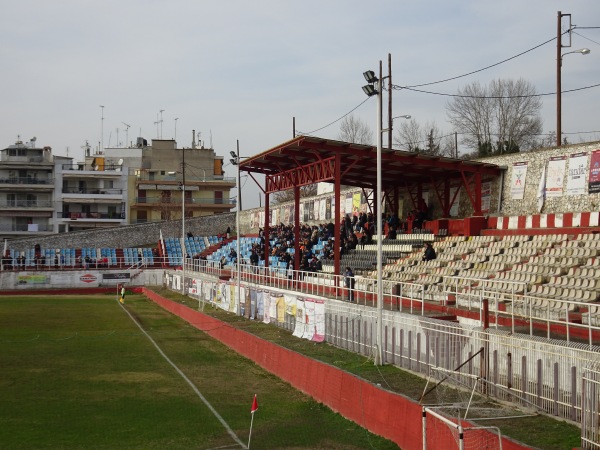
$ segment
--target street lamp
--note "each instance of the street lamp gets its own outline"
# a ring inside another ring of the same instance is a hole
[[[178,173],[182,173],[182,182],[180,186],[182,194],[181,193],[182,198],[181,223],[182,234],[181,235],[182,259],[182,294],[185,295],[185,273],[186,253],[185,237],[186,239],[185,230],[185,151],[182,147],[182,168],[181,172],[173,171],[167,173],[170,175],[174,175]]]
[[[558,55],[559,55],[557,63],[557,137],[557,146],[561,146],[562,136],[562,119],[561,115],[562,110],[561,87],[562,82],[561,80],[562,58],[566,55],[570,54],[577,53],[584,55],[590,54],[591,50],[587,48],[583,48],[573,51],[567,52],[561,55],[559,49]]]
[[[556,114],[557,118],[556,141],[557,148],[562,145],[562,94],[562,82],[561,78],[562,64],[562,58],[566,55],[576,53],[587,55],[592,51],[588,48],[584,48],[567,52],[562,55],[562,44],[561,21],[563,17],[569,17],[570,22],[570,14],[562,14],[559,10],[558,14],[557,31],[557,67],[556,71],[557,85],[557,109]],[[570,41],[569,44],[565,47],[570,47]]]
[[[377,299],[377,319],[376,344],[375,365],[383,365],[382,341],[383,342],[382,330],[383,287],[382,278],[382,232],[383,228],[382,219],[382,117],[382,63],[380,60],[379,65],[379,78],[376,77],[374,72],[369,70],[363,73],[364,77],[368,84],[362,88],[367,96],[377,96],[377,142],[376,165],[376,188],[377,236]]]
[[[236,152],[230,151],[231,158],[230,163],[236,166],[237,176],[237,196],[238,198],[236,204],[236,250],[237,254],[236,261],[237,294],[238,302],[239,302],[238,313],[241,309],[241,286],[240,288],[241,280],[241,273],[240,260],[241,256],[240,251],[240,241],[241,237],[240,228],[240,221],[239,223],[242,197],[241,193],[240,176],[240,171],[239,140],[236,140]]]

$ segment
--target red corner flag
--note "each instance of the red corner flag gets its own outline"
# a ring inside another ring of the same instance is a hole
[[[251,413],[254,413],[258,408],[257,397],[255,393],[251,409]]]

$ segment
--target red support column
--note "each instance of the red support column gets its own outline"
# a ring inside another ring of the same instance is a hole
[[[265,220],[264,224],[265,246],[265,267],[269,267],[269,257],[270,253],[269,244],[269,218],[270,214],[269,203],[269,197],[270,195],[268,189],[265,193]]]
[[[340,227],[341,219],[340,214],[341,202],[340,198],[341,194],[341,156],[338,152],[335,157],[334,178],[334,200],[335,200],[334,217],[334,274],[341,275],[340,268],[341,261],[340,254],[340,244],[341,240]]]
[[[480,173],[476,173],[474,179],[475,177],[474,195],[475,199],[474,212],[475,216],[481,216],[483,215],[482,211],[481,192],[481,175]]]
[[[294,234],[294,247],[295,251],[294,256],[294,269],[299,271],[300,265],[300,256],[301,258],[300,249],[300,221],[299,212],[300,210],[299,206],[300,202],[300,189],[297,185],[294,188],[294,209],[295,213]]]
[[[445,218],[449,218],[450,216],[450,207],[451,209],[450,200],[450,180],[447,178],[445,178],[444,183],[443,205],[442,203],[443,217]]]

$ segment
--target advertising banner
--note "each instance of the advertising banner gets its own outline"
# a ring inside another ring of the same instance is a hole
[[[513,164],[512,170],[511,185],[511,198],[514,200],[522,200],[524,196],[526,178],[527,170],[527,162],[518,162]]]

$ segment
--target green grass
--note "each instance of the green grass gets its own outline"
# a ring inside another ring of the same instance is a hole
[[[204,307],[204,313],[217,318],[231,325],[320,361],[336,366],[391,391],[404,395],[416,401],[420,398],[426,385],[425,379],[391,365],[375,366],[373,362],[363,356],[343,350],[327,344],[317,344],[293,337],[288,331],[257,321],[250,321],[212,306]],[[507,420],[488,420],[481,425],[499,427],[503,434],[532,447],[550,450],[561,450],[579,447],[581,443],[581,431],[576,425],[544,415],[538,415],[531,417],[523,417]],[[198,308],[198,302],[170,290],[158,288],[154,290],[167,298]]]
[[[240,448],[216,417],[122,309],[112,294],[103,296],[40,296],[0,298],[0,448],[21,449],[184,449]],[[255,414],[251,448],[270,449],[394,449],[396,445],[363,429],[301,393],[141,296],[128,295],[125,306],[173,363],[187,376],[243,443],[247,443],[250,423],[250,408],[254,393],[258,395],[259,409]]]

